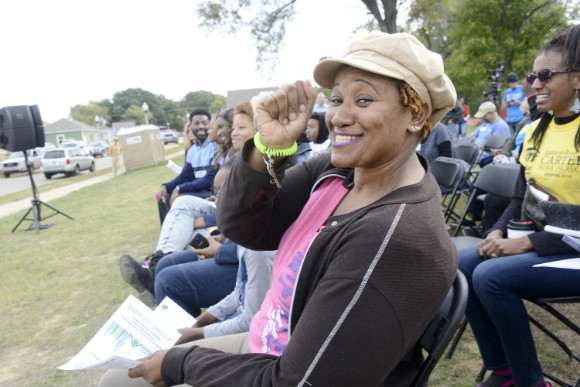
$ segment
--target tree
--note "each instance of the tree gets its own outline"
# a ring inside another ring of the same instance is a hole
[[[448,54],[445,61],[446,71],[454,83],[459,94],[467,95],[472,102],[480,102],[484,99],[482,92],[488,90],[490,73],[487,69],[494,69],[498,60],[504,65],[504,76],[509,72],[514,71],[521,77],[531,70],[538,49],[542,47],[548,37],[552,36],[556,31],[569,23],[565,12],[570,11],[569,2],[561,0],[531,0],[527,1],[503,0],[464,0],[453,12],[453,23],[449,25],[447,33],[448,45]]]
[[[145,113],[141,106],[132,105],[124,111],[121,117],[120,116],[121,121],[133,121],[137,125],[141,125],[145,124],[145,120],[144,115]],[[151,117],[148,113],[148,118]]]
[[[181,100],[180,104],[183,109],[188,112],[196,108],[202,108],[209,109],[216,97],[213,93],[203,90],[198,91],[190,92]]]
[[[100,102],[90,101],[88,105],[76,105],[70,109],[70,115],[72,119],[94,126],[97,124],[96,117],[98,116],[105,120],[106,122],[110,122],[110,113],[107,105],[105,101],[109,102],[106,100]]]
[[[201,25],[208,33],[220,30],[232,35],[237,33],[240,29],[249,28],[250,33],[256,44],[256,62],[258,69],[263,69],[267,63],[273,69],[278,63],[278,53],[282,47],[286,31],[286,23],[292,21],[295,15],[294,5],[297,0],[206,0],[198,5],[197,12],[201,20]],[[396,21],[398,12],[397,5],[398,1],[402,2],[405,0],[360,0],[366,7],[376,23],[370,25],[377,25],[380,30],[391,33],[396,32],[397,28]]]

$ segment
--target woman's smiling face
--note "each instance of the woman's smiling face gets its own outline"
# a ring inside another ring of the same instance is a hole
[[[355,168],[359,167],[372,168],[381,166],[396,158],[407,157],[414,149],[419,140],[417,136],[412,136],[409,130],[413,117],[410,109],[402,106],[400,91],[392,79],[351,67],[343,67],[337,72],[326,117],[326,121],[330,131],[330,137],[332,141],[332,161],[335,166]]]
[[[575,89],[580,88],[580,73],[576,72],[571,73],[554,73],[548,82],[543,83],[536,79],[532,85],[534,91],[536,96],[536,102],[537,106],[540,111],[553,111],[556,116],[565,117],[575,113],[569,110],[573,103],[575,98]],[[549,68],[567,68],[563,61],[562,53],[552,50],[551,51],[543,52],[538,55],[535,60],[533,70],[535,72]]]

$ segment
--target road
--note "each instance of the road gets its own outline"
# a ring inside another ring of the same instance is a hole
[[[14,192],[29,189],[31,190],[31,185],[29,177],[27,173],[19,173],[11,175],[7,178],[0,174],[0,196]],[[39,168],[33,172],[33,178],[37,187],[52,181],[66,178],[64,174],[60,174],[53,176],[50,180],[45,178],[44,174],[41,173]],[[107,156],[105,157],[95,157],[95,166],[97,171],[111,167],[111,158]],[[87,171],[83,171],[82,174],[91,174]]]

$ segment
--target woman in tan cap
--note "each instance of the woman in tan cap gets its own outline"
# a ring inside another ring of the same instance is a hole
[[[309,81],[287,85],[257,103],[256,123],[259,133],[242,147],[242,158],[236,161],[222,189],[227,201],[219,201],[218,226],[227,237],[251,249],[278,249],[273,268],[273,283],[259,311],[252,320],[249,333],[199,341],[195,345],[156,352],[140,366],[129,371],[130,377],[143,377],[155,385],[187,384],[197,386],[409,386],[422,359],[416,343],[436,312],[456,276],[457,253],[446,231],[440,204],[440,191],[425,159],[414,152],[418,143],[456,102],[455,89],[444,73],[442,60],[410,35],[373,32],[355,39],[341,58],[324,60],[315,67],[314,78],[319,84],[333,91],[326,117],[333,151],[286,170],[287,157],[297,150],[295,142],[303,131],[314,105],[315,93]]]

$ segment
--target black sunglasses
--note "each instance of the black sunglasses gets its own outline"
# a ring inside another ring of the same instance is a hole
[[[550,68],[546,68],[541,70],[536,73],[528,73],[525,78],[528,83],[531,87],[537,78],[542,84],[549,82],[554,74],[561,73],[568,73],[572,71],[569,69]]]

